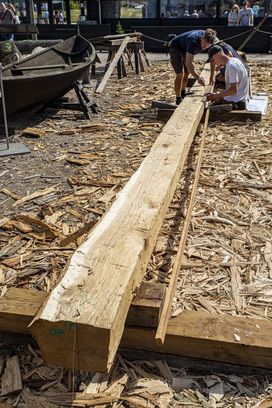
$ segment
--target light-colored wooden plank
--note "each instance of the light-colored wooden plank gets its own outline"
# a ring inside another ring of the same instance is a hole
[[[166,125],[139,168],[122,190],[109,210],[89,235],[84,244],[80,246],[71,259],[64,276],[50,295],[32,327],[32,332],[40,347],[46,361],[69,367],[102,372],[108,370],[112,364],[121,338],[129,308],[135,289],[139,287],[152,252],[168,206],[171,201],[204,109],[203,97],[205,89],[198,86],[196,95],[185,99],[176,110],[172,118]],[[209,69],[207,66],[202,73],[207,82],[209,77]]]
[[[103,77],[102,81],[100,83],[95,92],[100,94],[101,93],[102,93],[106,84],[118,62],[124,51],[129,41],[129,37],[125,37],[122,42],[122,43],[119,48],[109,66]]]

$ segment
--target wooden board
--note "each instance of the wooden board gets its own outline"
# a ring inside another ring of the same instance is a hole
[[[164,345],[158,345],[155,341],[155,329],[136,327],[126,327],[122,338],[121,345],[126,348],[153,352],[170,355],[193,357],[211,360],[272,369],[272,341],[270,333],[272,332],[272,322],[269,320],[235,316],[225,316],[196,311],[184,312],[177,317],[170,319]],[[38,291],[12,288],[0,299],[0,332],[6,331],[29,334],[30,330],[28,326],[44,299],[46,293]],[[152,298],[157,296],[156,294],[161,293],[161,289],[155,287],[151,290],[152,296],[148,288],[145,288],[134,301],[136,310],[138,302],[145,301],[145,306],[142,307],[141,313],[146,314],[145,309],[149,307],[147,298],[140,297],[149,292],[148,296]]]
[[[223,122],[228,121],[233,121],[244,122],[248,120],[254,121],[260,121],[262,120],[262,116],[261,112],[255,112],[243,110],[242,111],[236,110],[228,112],[219,112],[221,113],[215,112],[210,111],[210,120],[213,121],[219,121]]]
[[[227,316],[206,313],[197,311],[184,312],[177,317],[170,319],[164,345],[158,345],[155,341],[155,329],[139,327],[126,327],[122,338],[121,345],[130,349],[150,351],[170,355],[194,357],[237,364],[267,368],[272,368],[272,340],[270,334],[272,330],[272,322],[268,320],[249,317]],[[45,297],[45,292],[13,288],[8,290],[0,300],[0,333],[7,331],[11,332],[29,334],[30,330],[28,326]],[[140,313],[145,316],[154,299],[161,296],[161,287],[155,285],[153,289],[145,287],[134,300],[134,309],[139,304],[145,303]],[[152,299],[151,303],[148,303],[148,296]]]
[[[223,122],[228,121],[236,121],[243,122],[249,120],[256,121],[260,121],[262,120],[262,116],[261,112],[253,112],[243,111],[233,110],[235,111],[225,112],[215,112],[211,111],[210,114],[210,120],[213,121],[219,121]],[[160,120],[164,121],[168,121],[171,117],[173,114],[174,110],[173,109],[165,108],[161,108],[163,109],[158,109],[158,113],[157,118]]]
[[[30,334],[29,326],[42,305],[47,296],[45,292],[34,290],[18,288],[10,288],[0,299],[0,333],[3,332]],[[143,282],[131,303],[126,322],[126,325],[145,327],[157,327],[162,305],[165,295],[165,284],[150,282]]]
[[[130,304],[136,289],[140,285],[153,249],[167,209],[174,193],[196,131],[204,110],[203,98],[204,88],[196,95],[184,99],[162,131],[147,157],[119,194],[113,205],[89,235],[84,244],[80,246],[71,259],[65,274],[47,300],[32,327],[32,332],[38,343],[47,362],[90,371],[107,371],[112,365],[122,334]],[[209,68],[205,68],[202,73],[208,83]]]
[[[237,364],[267,368],[272,369],[272,339],[271,335],[272,327],[272,322],[268,320],[244,317],[211,314],[203,312],[188,311],[181,314],[178,317],[170,319],[168,326],[164,344],[160,345],[156,344],[155,339],[155,330],[138,328],[126,328],[121,343],[122,347],[156,352],[174,355],[200,358]]]
[[[130,39],[129,37],[125,37],[122,42],[119,48],[109,66],[95,92],[98,93],[102,93],[106,84],[112,73],[122,55]]]

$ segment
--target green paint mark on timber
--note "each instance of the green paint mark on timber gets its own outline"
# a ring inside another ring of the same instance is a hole
[[[49,334],[56,337],[59,337],[64,335],[64,329],[60,328],[54,328],[49,330]]]

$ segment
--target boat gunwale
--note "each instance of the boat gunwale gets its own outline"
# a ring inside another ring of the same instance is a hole
[[[20,81],[24,79],[27,80],[38,78],[45,78],[45,79],[51,76],[55,76],[62,75],[65,73],[76,72],[79,70],[86,68],[93,62],[89,60],[81,63],[77,66],[71,67],[67,66],[72,69],[68,69],[58,70],[56,68],[51,71],[48,72],[41,75],[41,71],[40,73],[35,75],[34,73],[30,75],[13,75],[7,76],[3,75],[3,82],[8,81],[16,81],[14,80]]]
[[[38,56],[48,52],[49,51],[54,51],[55,54],[61,55],[61,51],[59,51],[54,48],[57,45],[51,45],[53,46],[44,49],[34,54],[30,54],[29,56],[25,57],[18,61],[10,63],[4,67],[3,68],[2,74],[3,76],[3,80],[6,80],[6,78],[10,78],[9,76],[5,77],[5,71],[6,71],[13,68],[14,64],[19,65],[24,62],[26,62]],[[88,42],[92,51],[89,56],[84,57],[87,59],[86,63],[90,63],[90,64],[95,60],[96,56],[96,51],[92,43],[88,40],[81,36],[86,42]],[[76,38],[79,36],[77,35],[72,37],[70,38]],[[82,53],[86,53],[86,49],[82,51]],[[67,54],[63,54],[65,55],[69,55],[68,52]],[[70,56],[73,56],[72,52]],[[82,64],[84,64],[84,61],[82,61]],[[64,40],[63,43],[65,42]]]

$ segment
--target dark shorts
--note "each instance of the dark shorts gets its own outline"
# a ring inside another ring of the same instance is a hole
[[[188,70],[185,62],[186,58],[186,55],[181,53],[177,48],[171,48],[170,46],[169,53],[170,57],[170,61],[176,74],[184,73],[188,73]]]

